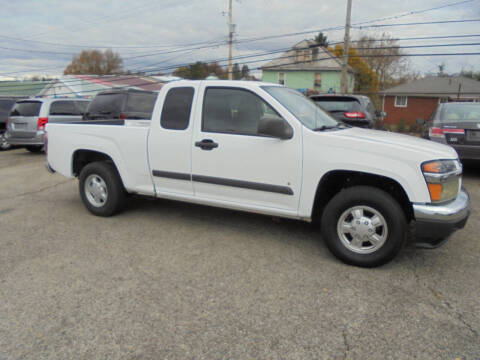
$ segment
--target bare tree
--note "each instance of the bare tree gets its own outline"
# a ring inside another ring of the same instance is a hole
[[[390,86],[394,83],[396,78],[402,78],[407,74],[409,66],[408,59],[404,55],[399,47],[398,42],[388,34],[384,33],[379,37],[374,37],[363,35],[356,43],[356,48],[360,56],[362,56],[376,74],[379,81],[380,89],[383,89]]]
[[[64,71],[64,75],[73,74],[83,74],[106,75],[117,74],[123,72],[123,61],[119,54],[115,53],[110,49],[104,51],[104,52],[95,49],[93,50],[82,50],[80,54],[74,56],[71,62]]]

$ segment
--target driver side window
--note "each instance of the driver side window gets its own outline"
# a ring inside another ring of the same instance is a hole
[[[259,123],[262,118],[281,118],[279,114],[268,104],[255,94],[246,90],[227,88],[207,88],[205,94],[202,124],[202,131],[207,132],[228,133],[245,135],[262,136],[259,132]]]

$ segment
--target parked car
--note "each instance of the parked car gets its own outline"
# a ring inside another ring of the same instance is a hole
[[[369,97],[361,95],[348,95],[326,94],[320,95],[313,95],[309,97],[314,101],[323,109],[331,114],[337,120],[353,126],[368,128],[373,128],[376,122],[381,119],[382,114],[376,110],[372,102]]]
[[[5,136],[6,128],[8,116],[11,109],[15,103],[20,98],[16,97],[0,97],[0,150],[7,150],[12,146],[6,141]]]
[[[150,91],[145,91],[133,89],[113,89],[98,93],[94,98],[88,107],[83,120],[92,120],[115,119],[126,120],[130,119],[139,120],[148,120],[151,118],[153,109],[158,93]]]
[[[420,119],[419,123],[424,126],[423,133],[423,137],[439,143],[447,144],[453,147],[457,152],[460,159],[471,160],[480,160],[480,103],[460,102],[452,102],[448,103],[440,103],[426,124],[424,120]]]
[[[23,146],[28,150],[32,152],[40,152],[44,144],[44,132],[46,123],[65,122],[69,122],[81,120],[83,115],[90,100],[82,99],[76,99],[38,98],[17,101],[9,113],[7,130],[5,137],[9,144]]]
[[[218,81],[180,81],[169,83],[161,89],[151,121],[144,126],[118,125],[102,126],[86,122],[71,124],[47,124],[47,168],[68,177],[79,177],[79,193],[86,208],[96,216],[110,216],[121,210],[128,193],[146,195],[308,221],[320,219],[322,237],[333,254],[348,263],[360,266],[376,266],[391,260],[402,247],[411,221],[416,226],[417,246],[432,247],[440,245],[450,234],[464,226],[469,215],[469,196],[461,187],[462,168],[455,151],[451,147],[414,137],[351,127],[341,124],[297,91],[280,85],[256,82]]]

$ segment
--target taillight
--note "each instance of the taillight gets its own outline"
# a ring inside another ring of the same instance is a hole
[[[48,122],[48,118],[46,117],[39,117],[37,123],[37,129],[40,130],[45,130],[45,126]]]
[[[466,130],[462,129],[450,128],[445,128],[433,127],[429,129],[429,136],[435,138],[445,138],[445,134],[460,134],[464,135]]]
[[[345,117],[350,118],[357,118],[364,119],[366,117],[365,113],[361,112],[345,112],[344,115]]]
[[[123,120],[127,119],[126,118],[125,114],[123,113],[120,114],[120,119]]]

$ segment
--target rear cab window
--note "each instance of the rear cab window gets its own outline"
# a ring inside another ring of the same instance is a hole
[[[160,123],[161,123],[162,128],[172,130],[184,130],[188,128],[192,104],[193,100],[194,90],[192,87],[177,87],[169,90],[167,94],[163,105]]]
[[[17,102],[11,110],[9,115],[13,117],[18,116],[26,116],[24,117],[38,116],[41,108],[42,102],[36,101],[20,101],[22,102]]]

